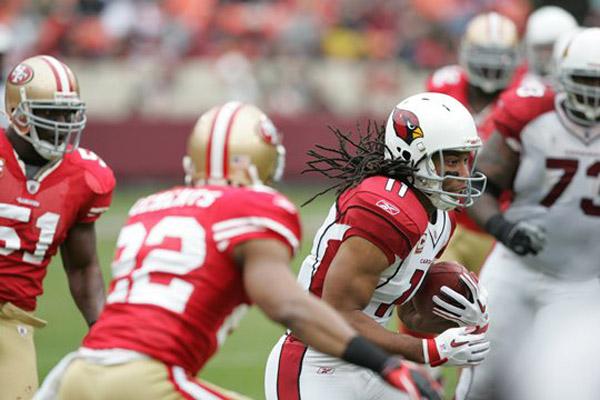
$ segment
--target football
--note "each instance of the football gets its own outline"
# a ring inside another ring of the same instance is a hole
[[[464,266],[457,262],[447,262],[443,261],[432,264],[424,280],[412,300],[415,308],[424,318],[418,329],[423,332],[439,333],[450,328],[457,327],[457,323],[445,319],[432,313],[435,304],[431,298],[435,295],[452,304],[460,307],[460,305],[440,292],[441,286],[446,286],[463,295],[472,302],[473,299],[467,285],[460,278],[461,273],[470,273]]]

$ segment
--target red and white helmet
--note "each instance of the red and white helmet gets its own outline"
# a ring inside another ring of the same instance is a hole
[[[477,16],[470,21],[461,41],[459,56],[460,63],[466,72],[470,83],[480,88],[487,93],[493,93],[508,86],[518,62],[518,34],[516,26],[509,18],[495,12],[489,12]]]
[[[13,68],[7,78],[5,93],[5,110],[11,125],[19,135],[31,143],[36,151],[43,157],[49,160],[61,158],[65,153],[74,151],[79,146],[80,136],[86,124],[85,103],[79,98],[79,86],[75,75],[69,67],[52,56],[39,55],[26,59]],[[61,121],[50,119],[39,115],[41,111],[65,111],[68,115],[67,120]],[[52,142],[42,139],[38,130],[52,131],[53,135]]]
[[[545,6],[538,9],[531,14],[527,21],[525,37],[525,45],[527,61],[531,71],[541,76],[548,76],[552,71],[552,57],[553,47],[557,40],[563,35],[576,29],[578,25],[574,17],[562,8],[555,6]]]
[[[255,185],[279,180],[283,173],[285,157],[285,149],[282,144],[282,137],[268,117],[254,105],[232,101],[213,108],[200,116],[188,140],[187,153],[183,160],[187,184],[203,183]]]
[[[425,92],[409,97],[398,104],[388,117],[385,134],[386,153],[384,158],[404,160],[417,170],[414,175],[414,187],[426,194],[437,208],[447,210],[458,206],[467,207],[473,204],[474,200],[482,194],[483,190],[474,187],[473,183],[478,182],[478,187],[485,187],[486,177],[479,172],[473,171],[477,152],[482,145],[472,116],[462,104],[451,96],[439,93]],[[473,160],[470,177],[459,177],[447,174],[443,171],[444,151],[472,152]],[[447,178],[466,181],[466,189],[459,193],[451,192],[443,190],[443,183]],[[432,157],[440,156],[442,171],[437,172]]]
[[[600,121],[600,28],[586,28],[571,37],[559,56],[557,73],[559,78],[560,86],[559,91],[566,94],[564,105],[568,117],[576,123],[587,126],[597,125]]]

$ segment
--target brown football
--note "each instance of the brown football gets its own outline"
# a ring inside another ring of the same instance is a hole
[[[439,291],[442,286],[446,286],[462,294],[472,301],[471,294],[467,286],[460,278],[460,273],[470,273],[464,266],[457,262],[450,262],[441,261],[432,264],[421,286],[416,293],[412,300],[415,308],[424,319],[418,329],[423,332],[440,333],[447,329],[458,326],[457,324],[436,315],[432,312],[435,305],[432,299],[435,294],[448,302],[457,306],[459,305]]]

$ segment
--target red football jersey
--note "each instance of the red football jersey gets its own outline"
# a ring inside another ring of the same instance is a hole
[[[39,173],[35,180],[26,178],[22,163],[17,157],[3,130],[0,129],[0,212],[0,302],[10,302],[28,311],[34,310],[36,306],[36,297],[43,293],[42,281],[46,274],[46,267],[74,224],[94,222],[109,207],[115,180],[111,169],[93,152],[80,148],[74,152],[67,154],[53,166]]]
[[[119,235],[115,257],[112,267],[113,277],[106,306],[99,319],[83,342],[83,347],[95,349],[121,348],[141,352],[165,363],[182,367],[192,374],[196,374],[215,352],[230,330],[234,328],[250,301],[244,287],[241,271],[234,261],[232,253],[236,245],[252,239],[276,239],[287,245],[292,253],[298,248],[300,240],[300,223],[296,207],[281,194],[266,188],[243,188],[224,186],[178,187],[140,199],[129,212],[129,218]]]
[[[387,257],[390,267],[383,272],[369,305],[363,311],[384,325],[389,318],[394,304],[402,304],[414,295],[434,259],[441,254],[452,234],[454,222],[447,212],[437,210],[436,222],[430,222],[427,212],[413,191],[405,184],[396,180],[380,176],[366,178],[358,185],[342,194],[315,236],[311,253],[304,261],[300,269],[299,278],[302,286],[317,296],[321,296],[328,270],[341,244],[350,237],[359,236],[377,246]]]
[[[447,94],[460,102],[469,109],[471,108],[468,98],[468,81],[467,76],[462,67],[455,65],[449,65],[438,69],[430,76],[426,83],[426,87],[427,91]]]
[[[518,149],[518,145],[522,129],[530,122],[539,116],[554,109],[554,100],[555,94],[549,86],[538,84],[522,86],[503,92],[497,107],[492,116],[495,125],[498,132],[504,136],[510,145]]]

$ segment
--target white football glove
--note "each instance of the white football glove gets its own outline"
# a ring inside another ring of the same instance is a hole
[[[489,351],[490,345],[489,341],[485,339],[485,333],[474,334],[475,327],[460,327],[448,329],[433,339],[423,339],[423,350],[425,362],[433,367],[445,364],[452,366],[472,366],[481,363],[485,358]]]
[[[487,308],[487,290],[478,284],[477,279],[474,275],[463,273],[459,277],[467,286],[471,294],[473,301],[469,301],[466,297],[450,288],[446,286],[441,286],[440,292],[460,305],[456,306],[444,300],[435,294],[432,299],[435,305],[432,312],[436,315],[448,320],[456,322],[460,326],[474,326],[483,327],[487,325],[489,321],[489,316]]]

